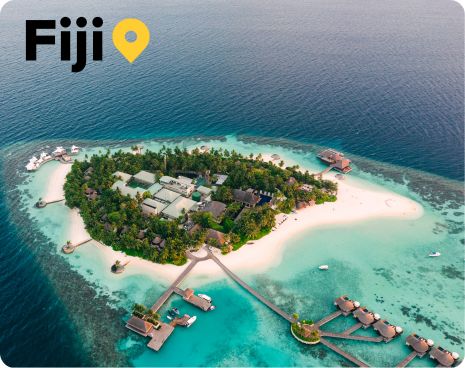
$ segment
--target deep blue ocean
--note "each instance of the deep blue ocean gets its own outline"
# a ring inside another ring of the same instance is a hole
[[[336,148],[346,153],[425,172],[460,182],[464,180],[464,48],[463,9],[454,1],[424,0],[398,0],[383,2],[365,0],[263,1],[117,1],[84,1],[79,5],[72,1],[13,1],[4,7],[0,15],[0,146],[4,151],[23,143],[64,139],[77,141],[146,139],[165,137],[234,135],[252,137],[267,137]],[[54,265],[45,270],[40,244],[46,241],[21,226],[26,220],[11,210],[16,205],[13,175],[25,158],[20,164],[2,158],[0,225],[0,353],[5,363],[16,366],[90,365],[99,360],[93,356],[83,358],[80,348],[83,338],[69,320],[62,299],[73,283],[67,280],[58,285],[47,277],[61,266]],[[90,62],[82,73],[71,73],[71,63],[59,61],[59,46],[39,46],[38,61],[25,62],[25,19],[59,19],[63,16],[92,18],[100,15],[104,20],[104,61]],[[151,31],[152,39],[147,49],[133,65],[128,64],[111,44],[111,30],[119,19],[133,17],[143,20]]]

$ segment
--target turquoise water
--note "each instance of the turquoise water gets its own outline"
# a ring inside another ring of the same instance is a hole
[[[415,332],[433,339],[445,347],[463,354],[464,319],[463,262],[462,231],[454,231],[450,224],[463,220],[463,207],[439,211],[403,184],[399,184],[362,172],[357,167],[347,180],[372,190],[388,188],[418,201],[426,208],[424,215],[416,220],[377,219],[356,223],[318,227],[295,235],[286,242],[281,264],[257,275],[253,270],[239,272],[240,276],[288,313],[298,312],[301,317],[317,320],[334,311],[333,301],[338,295],[347,294],[378,313],[389,321],[404,328],[405,333]],[[131,333],[113,343],[135,366],[316,366],[321,365],[330,366],[343,364],[343,359],[321,346],[310,347],[302,346],[291,338],[288,324],[226,277],[211,279],[193,275],[181,284],[212,296],[217,309],[209,313],[204,313],[185,303],[177,296],[172,297],[161,313],[174,305],[184,313],[198,316],[197,322],[189,328],[177,328],[159,353],[144,347],[148,340]],[[121,329],[133,302],[151,305],[168,285],[168,281],[153,274],[139,273],[116,276],[110,273],[104,259],[92,243],[79,248],[72,256],[61,256],[77,272],[94,285],[99,295],[108,297],[108,308],[123,308],[119,323]],[[29,192],[29,198],[23,197],[28,211],[45,234],[53,240],[54,246],[51,252],[59,254],[60,247],[67,239],[66,218],[70,211],[62,204],[52,205],[40,210],[29,207],[34,199],[43,195],[43,189],[49,175],[58,163],[49,163],[31,177],[21,190]],[[235,137],[228,137],[223,141],[210,141],[205,144],[236,150],[245,153],[277,153],[283,158],[302,167],[319,170],[322,166],[311,153],[267,144],[240,141]],[[394,365],[408,354],[403,337],[387,344],[377,344],[335,341],[339,345],[372,365],[387,366]],[[353,318],[338,318],[324,327],[330,330],[342,331],[353,323]],[[196,138],[176,143],[183,147],[190,148],[204,144]],[[165,143],[145,141],[143,146],[155,150]],[[431,258],[426,255],[433,249],[444,253],[441,258]],[[426,359],[414,361],[413,365],[429,366],[430,362]],[[316,268],[321,264],[330,264],[330,271],[322,272]],[[101,150],[97,147],[87,149],[80,156]]]

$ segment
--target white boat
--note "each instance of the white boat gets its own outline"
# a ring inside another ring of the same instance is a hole
[[[198,294],[199,297],[209,302],[211,302],[212,301],[211,297],[207,296],[209,295],[203,294]]]
[[[55,156],[60,156],[64,154],[66,154],[66,150],[61,146],[59,146],[51,153]]]
[[[328,270],[329,268],[329,266],[327,265],[320,265],[318,268],[321,270]]]
[[[212,304],[209,308],[209,311],[215,310],[217,308],[213,305]]]
[[[172,317],[168,315],[167,314],[167,318],[170,320],[172,320]]]
[[[441,256],[441,253],[436,251],[432,252],[429,254],[429,257],[437,257]]]
[[[190,327],[196,320],[197,318],[198,317],[194,316],[190,318],[189,318],[186,323],[186,327]]]
[[[71,154],[78,154],[80,150],[80,147],[73,145],[72,144],[71,150]]]

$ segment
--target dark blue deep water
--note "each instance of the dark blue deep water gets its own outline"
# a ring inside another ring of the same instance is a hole
[[[20,142],[62,139],[91,140],[114,140],[201,135],[206,136],[230,134],[277,138],[338,148],[347,153],[420,170],[459,181],[464,180],[464,64],[463,10],[454,1],[410,0],[382,2],[365,0],[263,1],[129,1],[84,1],[79,5],[72,1],[14,1],[5,6],[0,16],[0,146],[5,149]],[[11,166],[3,164],[0,215],[0,268],[0,352],[4,361],[12,365],[86,365],[101,361],[80,351],[82,335],[78,336],[61,301],[63,290],[47,281],[50,270],[43,270],[45,254],[30,251],[32,242],[42,242],[23,228],[21,215],[12,220],[14,200]],[[59,46],[41,46],[37,62],[24,62],[24,23],[26,19],[58,19],[65,15],[71,18],[101,16],[104,20],[104,62],[89,62],[84,72],[72,74],[70,63],[59,61]],[[133,65],[129,65],[111,45],[111,29],[118,20],[127,17],[141,18],[152,31],[152,39],[148,48]]]

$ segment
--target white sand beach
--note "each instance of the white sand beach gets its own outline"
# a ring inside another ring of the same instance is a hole
[[[337,180],[339,188],[337,202],[309,207],[287,215],[287,220],[283,214],[278,215],[276,229],[261,239],[245,245],[239,250],[223,256],[218,250],[214,251],[226,265],[235,271],[246,272],[262,272],[271,267],[278,265],[281,261],[287,239],[303,231],[316,226],[335,224],[348,224],[364,220],[389,217],[409,220],[419,218],[423,213],[423,208],[417,202],[382,188],[368,189],[344,180]],[[171,282],[187,266],[160,265],[136,257],[128,256],[121,252],[114,251],[109,247],[96,243],[95,247],[91,245],[109,268],[118,259],[124,263],[130,261],[124,273],[114,277],[123,277],[136,274],[145,274]],[[46,199],[62,197],[65,178],[70,169],[70,165],[60,165],[50,177],[46,194]],[[69,238],[73,242],[78,242],[90,237],[77,210],[70,210],[70,217]],[[223,273],[213,261],[205,261],[199,263],[191,273],[196,276],[222,277]],[[334,171],[325,175],[326,179],[336,180]],[[271,160],[271,154],[264,154],[264,159]]]

